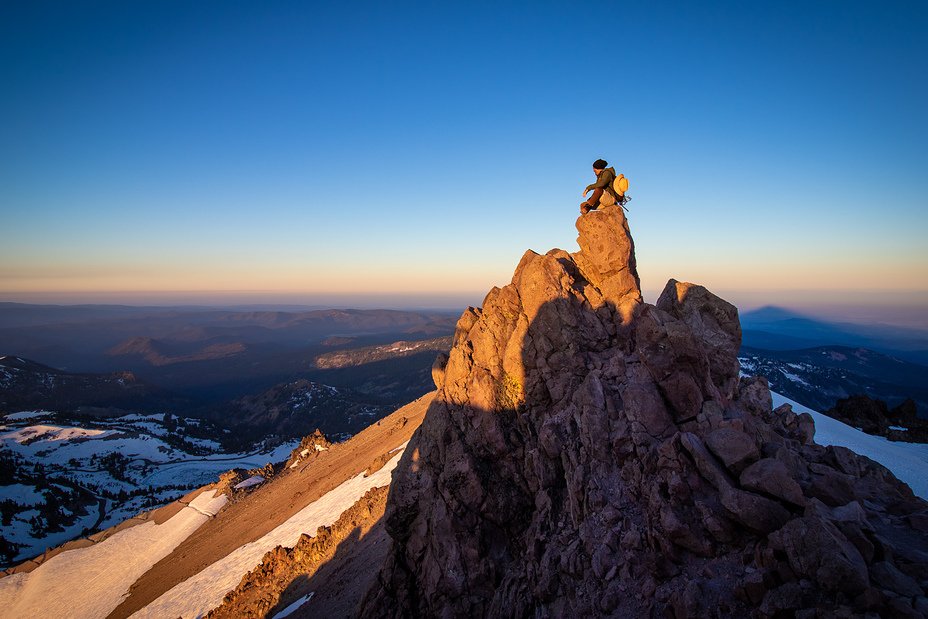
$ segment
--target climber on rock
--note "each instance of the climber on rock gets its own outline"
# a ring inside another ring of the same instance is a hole
[[[588,192],[593,191],[589,199],[581,203],[580,208],[583,215],[602,206],[610,206],[620,202],[620,197],[616,195],[613,183],[616,178],[615,168],[607,167],[608,163],[602,159],[597,159],[593,164],[593,170],[596,175],[597,179],[594,183],[586,187],[583,193],[585,199]]]

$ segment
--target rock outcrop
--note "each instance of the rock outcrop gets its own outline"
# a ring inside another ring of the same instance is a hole
[[[739,378],[738,350],[741,332],[736,308],[699,286],[670,281],[655,306],[642,303],[632,240],[621,207],[610,207],[578,219],[580,252],[525,253],[508,286],[491,290],[480,309],[470,308],[459,320],[451,353],[437,360],[432,372],[440,391],[395,471],[384,518],[393,543],[375,585],[369,589],[358,612],[360,617],[729,617],[921,616],[928,575],[928,538],[919,529],[928,507],[885,468],[846,449],[816,446],[813,419],[782,406],[774,410],[765,378]]]
[[[291,455],[285,464],[285,468],[292,468],[305,461],[310,461],[316,458],[320,452],[328,451],[331,445],[327,437],[318,428],[314,433],[304,437],[299,445],[291,451]]]
[[[844,399],[839,399],[834,406],[824,414],[873,435],[882,436],[894,441],[928,443],[928,421],[917,417],[917,407],[911,397],[890,411],[884,401],[861,394]]]

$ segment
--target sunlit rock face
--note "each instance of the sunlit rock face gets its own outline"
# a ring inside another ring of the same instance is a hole
[[[925,535],[910,526],[928,507],[884,468],[845,449],[816,446],[811,416],[794,414],[787,405],[774,410],[765,378],[740,379],[737,354],[742,336],[736,308],[699,286],[670,280],[656,306],[642,303],[632,240],[622,208],[610,207],[578,218],[580,252],[525,253],[509,285],[491,290],[480,309],[471,308],[461,316],[450,355],[438,359],[432,371],[440,393],[394,474],[385,518],[393,547],[360,609],[360,617],[613,617],[791,616],[795,612],[881,613],[904,604],[914,614],[928,571]]]

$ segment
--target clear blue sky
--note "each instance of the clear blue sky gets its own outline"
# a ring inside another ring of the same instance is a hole
[[[604,158],[631,179],[630,220],[647,300],[653,301],[669,277],[699,283],[746,308],[769,303],[783,305],[888,304],[928,315],[928,3],[918,2],[673,2],[585,3],[379,2],[5,2],[0,21],[0,301],[81,302],[290,302],[396,306],[477,306],[492,285],[506,285],[524,250],[576,249],[574,220],[595,159]]]

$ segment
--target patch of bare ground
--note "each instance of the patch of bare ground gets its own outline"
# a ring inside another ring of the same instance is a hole
[[[436,392],[432,392],[398,410],[343,443],[334,444],[327,450],[290,468],[286,468],[255,491],[227,504],[216,517],[211,519],[132,585],[127,598],[106,619],[123,619],[151,603],[162,594],[243,545],[261,537],[325,494],[366,469],[381,456],[404,444],[420,424]]]

